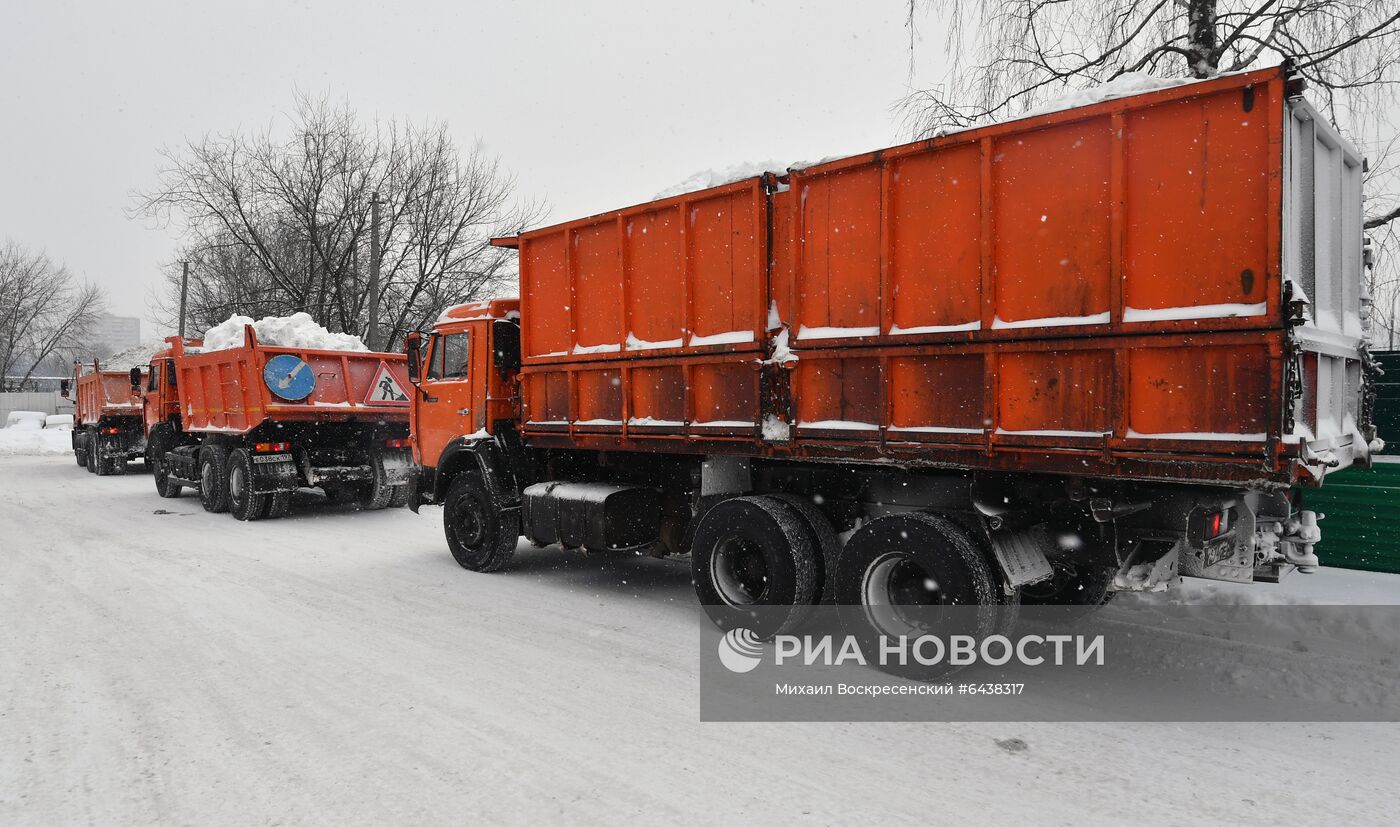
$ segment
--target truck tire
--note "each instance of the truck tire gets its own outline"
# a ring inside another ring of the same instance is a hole
[[[82,437],[80,432],[74,432],[74,453],[77,464],[80,467],[86,468],[88,461],[88,456],[86,446],[86,440]]]
[[[812,533],[798,511],[789,503],[772,496],[743,496],[726,499],[708,510],[697,527],[692,546],[692,573],[698,599],[713,622],[722,629],[747,628],[764,640],[795,629],[805,619],[818,595],[818,549]]]
[[[374,478],[362,487],[359,500],[361,507],[365,510],[382,510],[390,505],[394,492],[394,486],[390,486],[387,481],[387,475],[383,465],[382,455],[376,451],[370,451],[370,464]]]
[[[229,512],[240,521],[260,520],[266,515],[268,495],[253,491],[253,472],[250,456],[245,449],[239,448],[229,453],[227,461],[227,492]]]
[[[162,454],[158,455],[153,455],[148,458],[148,463],[151,467],[152,475],[158,495],[163,498],[177,498],[181,496],[183,489],[183,485],[172,480],[169,473],[169,467]]]
[[[95,448],[95,440],[90,433],[84,441],[84,451],[87,456],[85,467],[88,472],[92,474],[96,474],[98,470],[98,466]]]
[[[390,497],[388,504],[388,508],[400,508],[405,507],[408,503],[410,492],[410,486],[406,484],[392,486]]]
[[[227,454],[218,446],[206,446],[199,451],[200,501],[207,512],[222,513],[229,510],[227,486]]]
[[[89,440],[90,449],[89,460],[89,467],[97,476],[106,476],[112,474],[112,465],[111,461],[101,456],[100,449],[100,441],[94,434]]]
[[[944,638],[954,634],[970,635],[979,640],[996,631],[998,603],[996,583],[986,556],[966,531],[948,519],[931,514],[916,512],[883,516],[865,525],[848,540],[836,568],[835,596],[846,631],[862,640],[862,651],[877,651],[879,638],[915,638],[927,633]],[[879,667],[908,678],[929,679],[955,671],[945,660],[927,667],[912,661],[906,665],[887,663]],[[942,607],[967,607],[953,612]]]
[[[1069,622],[1088,616],[1110,601],[1114,593],[1109,590],[1117,570],[1110,566],[1085,564],[1079,565],[1052,559],[1053,574],[1051,579],[1021,587],[1021,602],[1026,605],[1076,607],[1065,611],[1064,619]]]
[[[292,496],[292,491],[276,491],[265,495],[264,519],[278,519],[284,517],[288,512]]]
[[[779,493],[771,495],[787,504],[797,512],[809,530],[818,553],[815,559],[818,565],[817,580],[814,603],[832,603],[832,578],[829,573],[833,573],[841,550],[841,542],[831,523],[812,500],[804,496],[787,493]]]
[[[451,554],[461,567],[475,572],[494,572],[508,566],[520,538],[519,509],[502,509],[478,474],[466,470],[452,480],[444,502],[444,530]]]

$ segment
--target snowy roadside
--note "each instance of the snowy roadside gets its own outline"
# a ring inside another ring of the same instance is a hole
[[[703,724],[698,719],[698,636],[687,566],[637,557],[590,557],[522,546],[516,566],[496,576],[458,570],[443,547],[438,510],[356,513],[303,495],[285,520],[248,524],[204,512],[194,497],[160,500],[146,475],[93,478],[64,457],[0,457],[0,744],[0,823],[458,823],[472,821],[656,822],[927,821],[932,801],[942,818],[1061,823],[1373,822],[1393,798],[1393,769],[1400,761],[1400,726],[1388,724]],[[1324,571],[1272,587],[1361,597],[1400,591],[1383,575],[1363,590],[1347,572]]]
[[[31,427],[10,427],[0,429],[0,456],[27,456],[72,454],[71,429],[43,429]]]

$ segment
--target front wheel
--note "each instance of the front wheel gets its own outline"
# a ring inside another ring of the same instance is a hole
[[[167,464],[163,456],[159,457],[151,457],[148,461],[152,471],[152,475],[158,495],[163,498],[175,498],[180,497],[183,489],[182,484],[172,481]]]
[[[518,509],[502,509],[478,475],[471,472],[463,472],[455,478],[448,489],[443,512],[446,539],[453,557],[462,568],[478,572],[495,572],[507,566],[512,558],[520,535]]]

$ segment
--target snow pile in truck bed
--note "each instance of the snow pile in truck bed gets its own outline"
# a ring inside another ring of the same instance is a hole
[[[127,371],[136,367],[147,367],[156,352],[167,347],[165,341],[138,345],[98,361],[101,371]]]
[[[368,351],[360,337],[350,334],[330,332],[320,325],[307,313],[300,312],[286,317],[265,317],[255,322],[249,316],[235,315],[205,332],[202,351],[207,352],[241,347],[244,342],[244,329],[246,325],[253,325],[258,341],[264,345],[295,348],[348,351]]]
[[[658,200],[727,184],[762,175],[770,171],[783,176],[791,164],[769,160],[762,162],[745,162],[722,169],[711,169],[698,172],[679,183],[655,194],[652,200]]]

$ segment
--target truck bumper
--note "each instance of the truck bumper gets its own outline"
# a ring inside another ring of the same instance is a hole
[[[259,493],[266,493],[296,490],[301,484],[296,464],[291,453],[279,454],[252,454],[251,461],[253,490]]]

